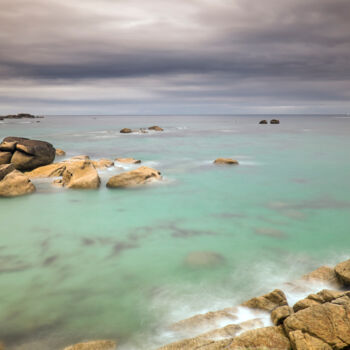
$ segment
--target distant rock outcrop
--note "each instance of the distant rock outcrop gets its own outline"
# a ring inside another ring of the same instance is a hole
[[[6,137],[0,145],[0,164],[4,164],[9,163],[13,164],[16,169],[23,171],[27,171],[32,170],[38,167],[52,163],[55,157],[55,148],[48,142],[18,137]]]
[[[280,124],[280,121],[277,119],[272,119],[271,121],[270,119],[270,124]]]
[[[261,124],[268,124],[267,120],[262,120],[258,123]]]
[[[124,128],[120,130],[120,133],[132,133],[132,129],[128,128]]]
[[[217,158],[214,162],[214,164],[223,165],[238,165],[239,163],[238,161],[230,158]]]
[[[164,129],[158,126],[150,126],[152,127],[148,127],[148,130],[159,131],[164,131]]]
[[[12,115],[0,116],[0,119],[19,119],[28,118],[32,119],[37,118],[43,118],[41,117],[35,116],[28,113],[18,113],[20,114]]]

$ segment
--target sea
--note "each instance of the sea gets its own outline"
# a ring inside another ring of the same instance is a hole
[[[173,323],[193,315],[237,305],[250,298],[270,291],[322,265],[333,265],[350,257],[350,115],[241,115],[165,116],[48,116],[41,119],[0,120],[0,138],[18,136],[47,141],[67,152],[58,161],[78,155],[88,155],[91,159],[132,157],[162,173],[163,181],[132,189],[108,189],[105,184],[111,176],[140,166],[118,163],[112,168],[100,170],[101,186],[99,190],[76,190],[53,187],[50,179],[33,180],[37,192],[20,198],[0,198],[0,339],[9,350],[60,350],[71,344],[92,339],[116,339],[121,350],[151,350],[177,339],[170,329]],[[154,125],[164,127],[164,132],[121,134],[119,130],[125,127],[134,129],[145,128]],[[240,163],[236,166],[219,166],[212,163],[219,157],[234,158]],[[280,119],[280,125],[260,125],[259,120]],[[192,255],[209,256],[208,261],[193,264]]]

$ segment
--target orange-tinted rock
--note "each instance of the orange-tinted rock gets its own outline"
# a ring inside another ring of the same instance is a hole
[[[278,289],[275,290],[262,296],[253,298],[243,303],[242,306],[248,307],[254,309],[259,309],[269,311],[271,311],[277,307],[282,306],[288,305],[286,297],[283,291]]]
[[[239,163],[238,161],[230,158],[217,158],[214,162],[214,164],[217,164],[222,165],[220,164],[227,165],[238,165]]]
[[[110,178],[107,183],[107,187],[112,188],[116,188],[133,187],[146,184],[156,180],[161,180],[162,178],[161,173],[154,169],[144,166],[137,169],[131,171],[116,175]]]

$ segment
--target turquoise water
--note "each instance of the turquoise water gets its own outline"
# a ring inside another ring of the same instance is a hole
[[[102,338],[118,339],[122,349],[152,349],[167,341],[166,327],[173,322],[196,313],[234,305],[250,297],[269,290],[322,264],[332,264],[348,257],[350,252],[350,184],[350,116],[280,116],[281,125],[258,125],[259,116],[153,117],[56,117],[41,118],[40,123],[21,120],[0,123],[0,136],[22,136],[46,140],[67,151],[67,157],[86,153],[92,158],[134,157],[161,171],[164,177],[164,182],[137,189],[113,190],[105,188],[106,179],[121,169],[101,170],[102,186],[98,191],[68,190],[53,188],[47,180],[36,180],[37,193],[25,197],[0,200],[0,325],[0,337],[10,349],[57,350],[66,345],[83,340]],[[209,251],[221,254],[223,263],[213,266],[194,268],[185,263],[186,256],[193,251]],[[122,135],[118,131],[124,127],[138,128],[158,124],[166,129],[163,133]],[[230,167],[214,166],[211,162],[218,157],[232,157],[241,162],[239,166]]]

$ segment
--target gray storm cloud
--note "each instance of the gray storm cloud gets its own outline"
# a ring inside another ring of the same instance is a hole
[[[350,24],[350,2],[346,0],[215,0],[180,0],[176,1],[156,0],[90,0],[65,2],[57,0],[1,0],[0,5],[0,113],[13,113],[18,109],[50,114],[71,113],[321,113],[347,113],[350,109]]]

